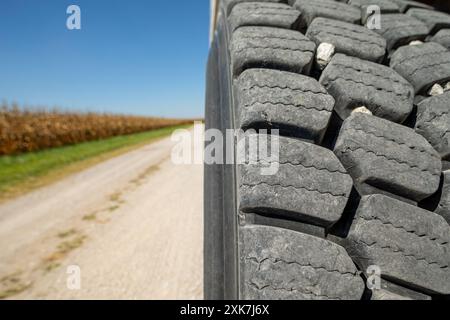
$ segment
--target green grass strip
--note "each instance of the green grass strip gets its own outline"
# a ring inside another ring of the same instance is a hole
[[[0,156],[0,192],[6,191],[9,187],[14,186],[31,179],[41,177],[53,171],[62,169],[69,165],[87,160],[115,151],[141,145],[162,137],[170,135],[174,130],[191,126],[189,125],[182,125],[163,128],[141,133],[114,137],[102,140],[88,142],[40,151],[11,156]]]

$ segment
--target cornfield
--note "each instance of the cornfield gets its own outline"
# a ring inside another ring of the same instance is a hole
[[[0,109],[0,155],[9,155],[40,150],[107,138],[115,136],[131,134],[177,125],[188,124],[193,120],[183,120],[160,118],[120,115],[92,113],[84,113],[27,109],[12,106],[2,105]]]

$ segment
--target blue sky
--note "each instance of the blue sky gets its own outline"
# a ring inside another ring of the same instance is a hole
[[[203,116],[204,102],[205,72],[208,49],[209,15],[209,0],[34,0],[0,0],[0,100],[15,101],[21,105],[55,107],[85,111],[95,111],[176,117],[192,117]],[[67,7],[72,4],[80,5],[82,30],[71,30],[66,29]]]

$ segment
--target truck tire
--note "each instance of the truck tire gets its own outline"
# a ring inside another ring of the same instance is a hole
[[[361,23],[367,19],[366,10],[371,1],[295,0],[222,0],[215,33],[208,58],[205,121],[206,129],[204,195],[204,293],[206,299],[292,299],[296,300],[439,299],[450,297],[449,152],[450,130],[448,92],[443,92],[450,81],[450,52],[441,37],[449,27],[450,16],[414,2],[398,0],[372,1],[383,6],[382,20],[388,24],[381,30],[370,30]],[[269,142],[269,151],[278,150],[277,159],[269,161],[252,158],[251,141]],[[317,56],[324,46],[332,52],[324,66],[318,64]],[[207,132],[211,129],[222,134],[224,143],[217,149],[218,138]],[[263,169],[271,165],[277,168],[269,174],[263,174]],[[421,40],[425,43],[410,45],[411,40]]]

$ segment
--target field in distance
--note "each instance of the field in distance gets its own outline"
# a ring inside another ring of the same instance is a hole
[[[195,120],[189,119],[173,119],[105,114],[52,111],[38,110],[40,111],[26,110],[15,107],[1,106],[0,111],[0,202],[47,184],[100,162],[147,144],[154,140],[170,135],[174,130],[191,126]]]

